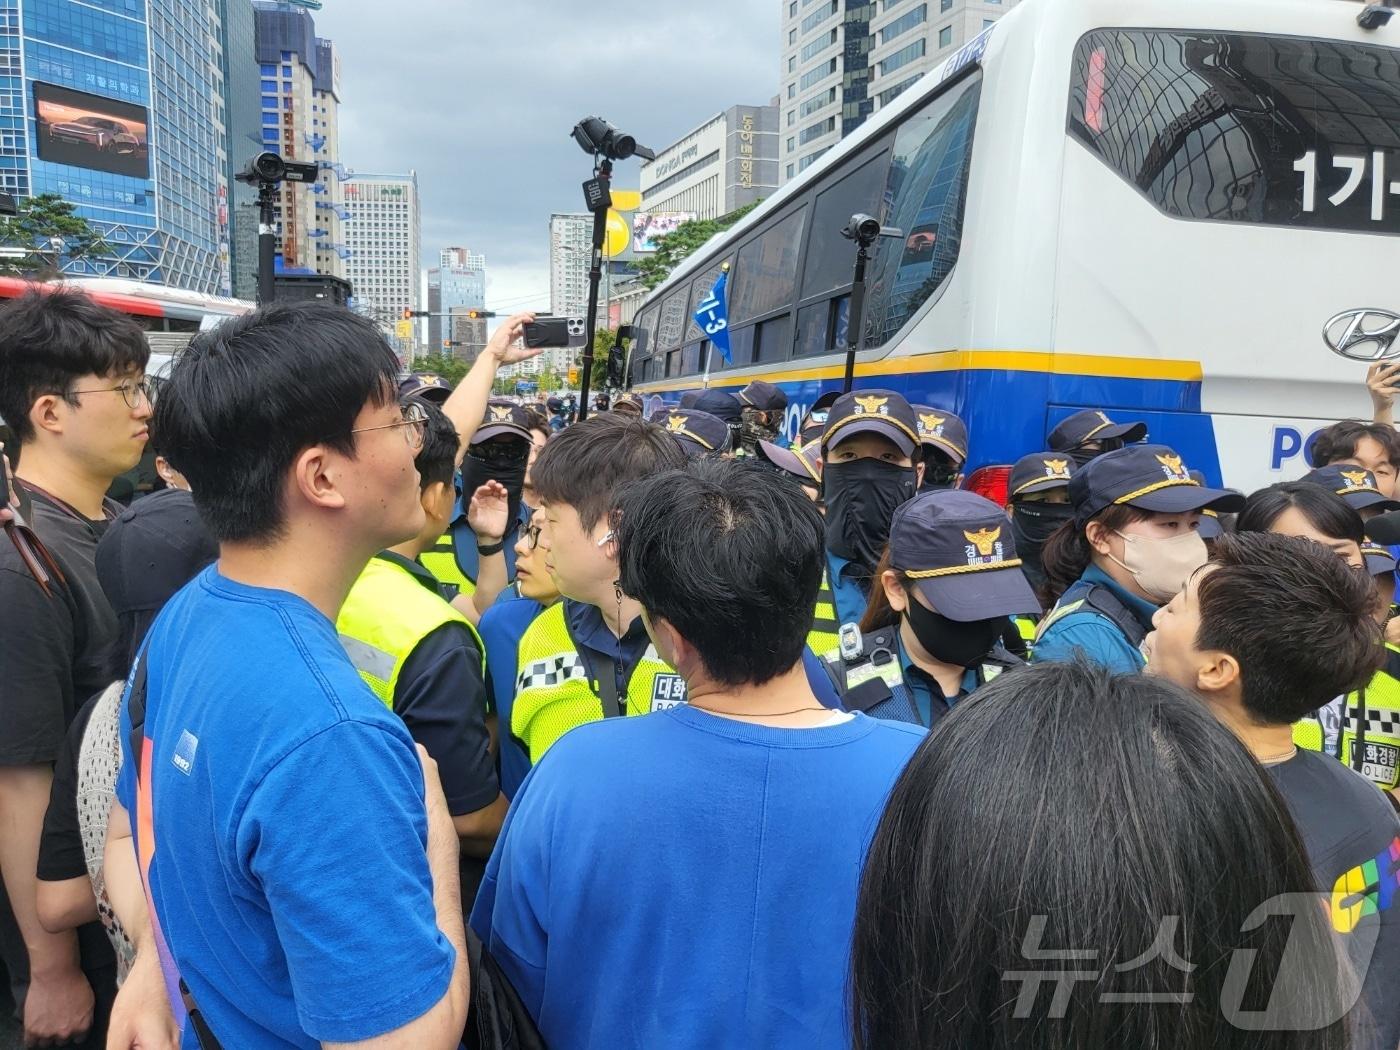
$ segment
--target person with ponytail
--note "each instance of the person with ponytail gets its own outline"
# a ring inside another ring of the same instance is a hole
[[[1193,478],[1177,453],[1164,445],[1138,444],[1106,452],[1075,472],[1068,487],[1074,517],[1051,536],[1040,556],[1046,577],[1045,594],[1057,602],[1041,623],[1034,645],[1035,662],[1064,661],[1080,656],[1116,672],[1137,673],[1145,666],[1140,644],[1151,629],[1153,614],[1180,590],[1188,576],[1207,561],[1207,550],[1198,530],[1202,511],[1235,512],[1244,506],[1241,494],[1203,486]]]
[[[1006,670],[1023,664],[1000,643],[1011,615],[1038,612],[1040,607],[1022,571],[1016,545],[1001,508],[985,498],[964,490],[939,490],[920,494],[894,512],[888,549],[877,566],[871,596],[857,633],[843,627],[840,651],[827,662],[845,708],[875,717],[933,726],[963,698]]]

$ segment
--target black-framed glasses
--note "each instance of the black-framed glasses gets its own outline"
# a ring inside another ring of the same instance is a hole
[[[349,432],[355,434],[393,428],[403,428],[404,439],[415,453],[421,450],[424,444],[427,419],[427,413],[421,405],[410,399],[401,403],[402,419],[392,423],[353,429]]]
[[[537,548],[542,527],[532,522],[531,524],[525,527],[523,535],[526,543],[527,549],[533,551]]]
[[[84,394],[119,391],[128,407],[135,410],[142,404],[150,404],[152,400],[152,392],[153,386],[151,380],[144,377],[140,380],[127,380],[113,387],[80,389],[70,390],[69,394],[73,396]]]

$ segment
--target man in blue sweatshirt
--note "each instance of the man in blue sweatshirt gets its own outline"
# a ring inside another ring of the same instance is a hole
[[[515,986],[552,1049],[752,1047],[833,1050],[851,1045],[845,986],[857,888],[866,849],[893,783],[925,734],[922,728],[829,709],[813,694],[801,660],[825,557],[822,519],[807,496],[779,476],[732,462],[701,460],[627,485],[604,542],[617,545],[620,592],[637,600],[656,650],[686,681],[688,701],[644,716],[606,719],[578,727],[554,744],[517,794],[473,912],[472,923]]]

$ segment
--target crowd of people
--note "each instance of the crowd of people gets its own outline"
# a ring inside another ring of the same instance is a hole
[[[76,292],[57,290],[0,306],[0,412],[11,431],[0,577],[0,951],[28,1046],[709,1048],[1375,1048],[1400,1047],[1400,623],[1395,600],[1400,438],[1388,417],[1400,366],[1371,370],[1376,419],[1334,424],[1315,441],[1311,475],[1249,494],[1213,487],[1141,423],[1077,411],[1009,471],[1006,507],[959,487],[976,437],[955,414],[876,387],[822,396],[785,440],[786,395],[771,383],[691,393],[652,412],[628,393],[579,422],[564,401],[492,398],[498,368],[526,359],[520,314],[503,323],[456,389],[433,376],[406,376],[372,323],[329,304],[272,304],[199,335],[154,390],[141,329]],[[150,445],[167,488],[121,507],[105,495]]]

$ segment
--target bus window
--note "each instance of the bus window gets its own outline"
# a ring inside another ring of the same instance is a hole
[[[731,323],[738,323],[778,309],[789,307],[792,303],[805,210],[800,210],[789,215],[744,245],[739,251],[737,261],[729,282],[730,296],[729,316]]]
[[[889,154],[882,146],[878,157],[871,159],[817,196],[813,211],[813,225],[806,252],[806,263],[801,293],[804,300],[850,284],[852,280],[855,252],[854,246],[840,234],[854,213],[862,213],[881,218]]]
[[[672,350],[666,354],[664,377],[671,378],[679,375],[680,373],[681,350]]]
[[[750,364],[755,360],[753,356],[755,331],[755,326],[747,325],[738,329],[730,328],[730,339],[731,359],[734,366],[742,366]],[[715,355],[711,362],[712,369],[726,367],[722,357]]]
[[[701,371],[702,351],[709,347],[707,342],[691,342],[683,347],[681,352],[680,375],[694,375]]]
[[[791,315],[785,314],[760,323],[756,327],[754,361],[771,362],[785,360],[788,356],[791,340]]]
[[[654,304],[638,312],[634,327],[639,328],[643,334],[642,336],[644,349],[648,352],[655,347],[659,313],[659,307]]]
[[[1167,215],[1182,218],[1400,234],[1400,205],[1390,181],[1400,169],[1400,49],[1349,42],[1217,32],[1124,30],[1094,30],[1079,40],[1073,61],[1067,131]]]
[[[905,121],[896,133],[886,190],[888,202],[884,223],[902,230],[902,240],[880,239],[867,274],[867,304],[864,346],[869,347],[884,345],[943,284],[959,255],[973,134],[980,96],[980,76],[974,75],[964,84],[940,96]]]
[[[822,301],[802,308],[798,313],[797,340],[794,349],[794,356],[806,356],[826,353],[831,349],[828,343],[830,301]]]
[[[687,288],[683,287],[668,296],[662,303],[660,311],[657,336],[654,346],[657,350],[666,350],[676,346],[680,343],[686,326]]]

